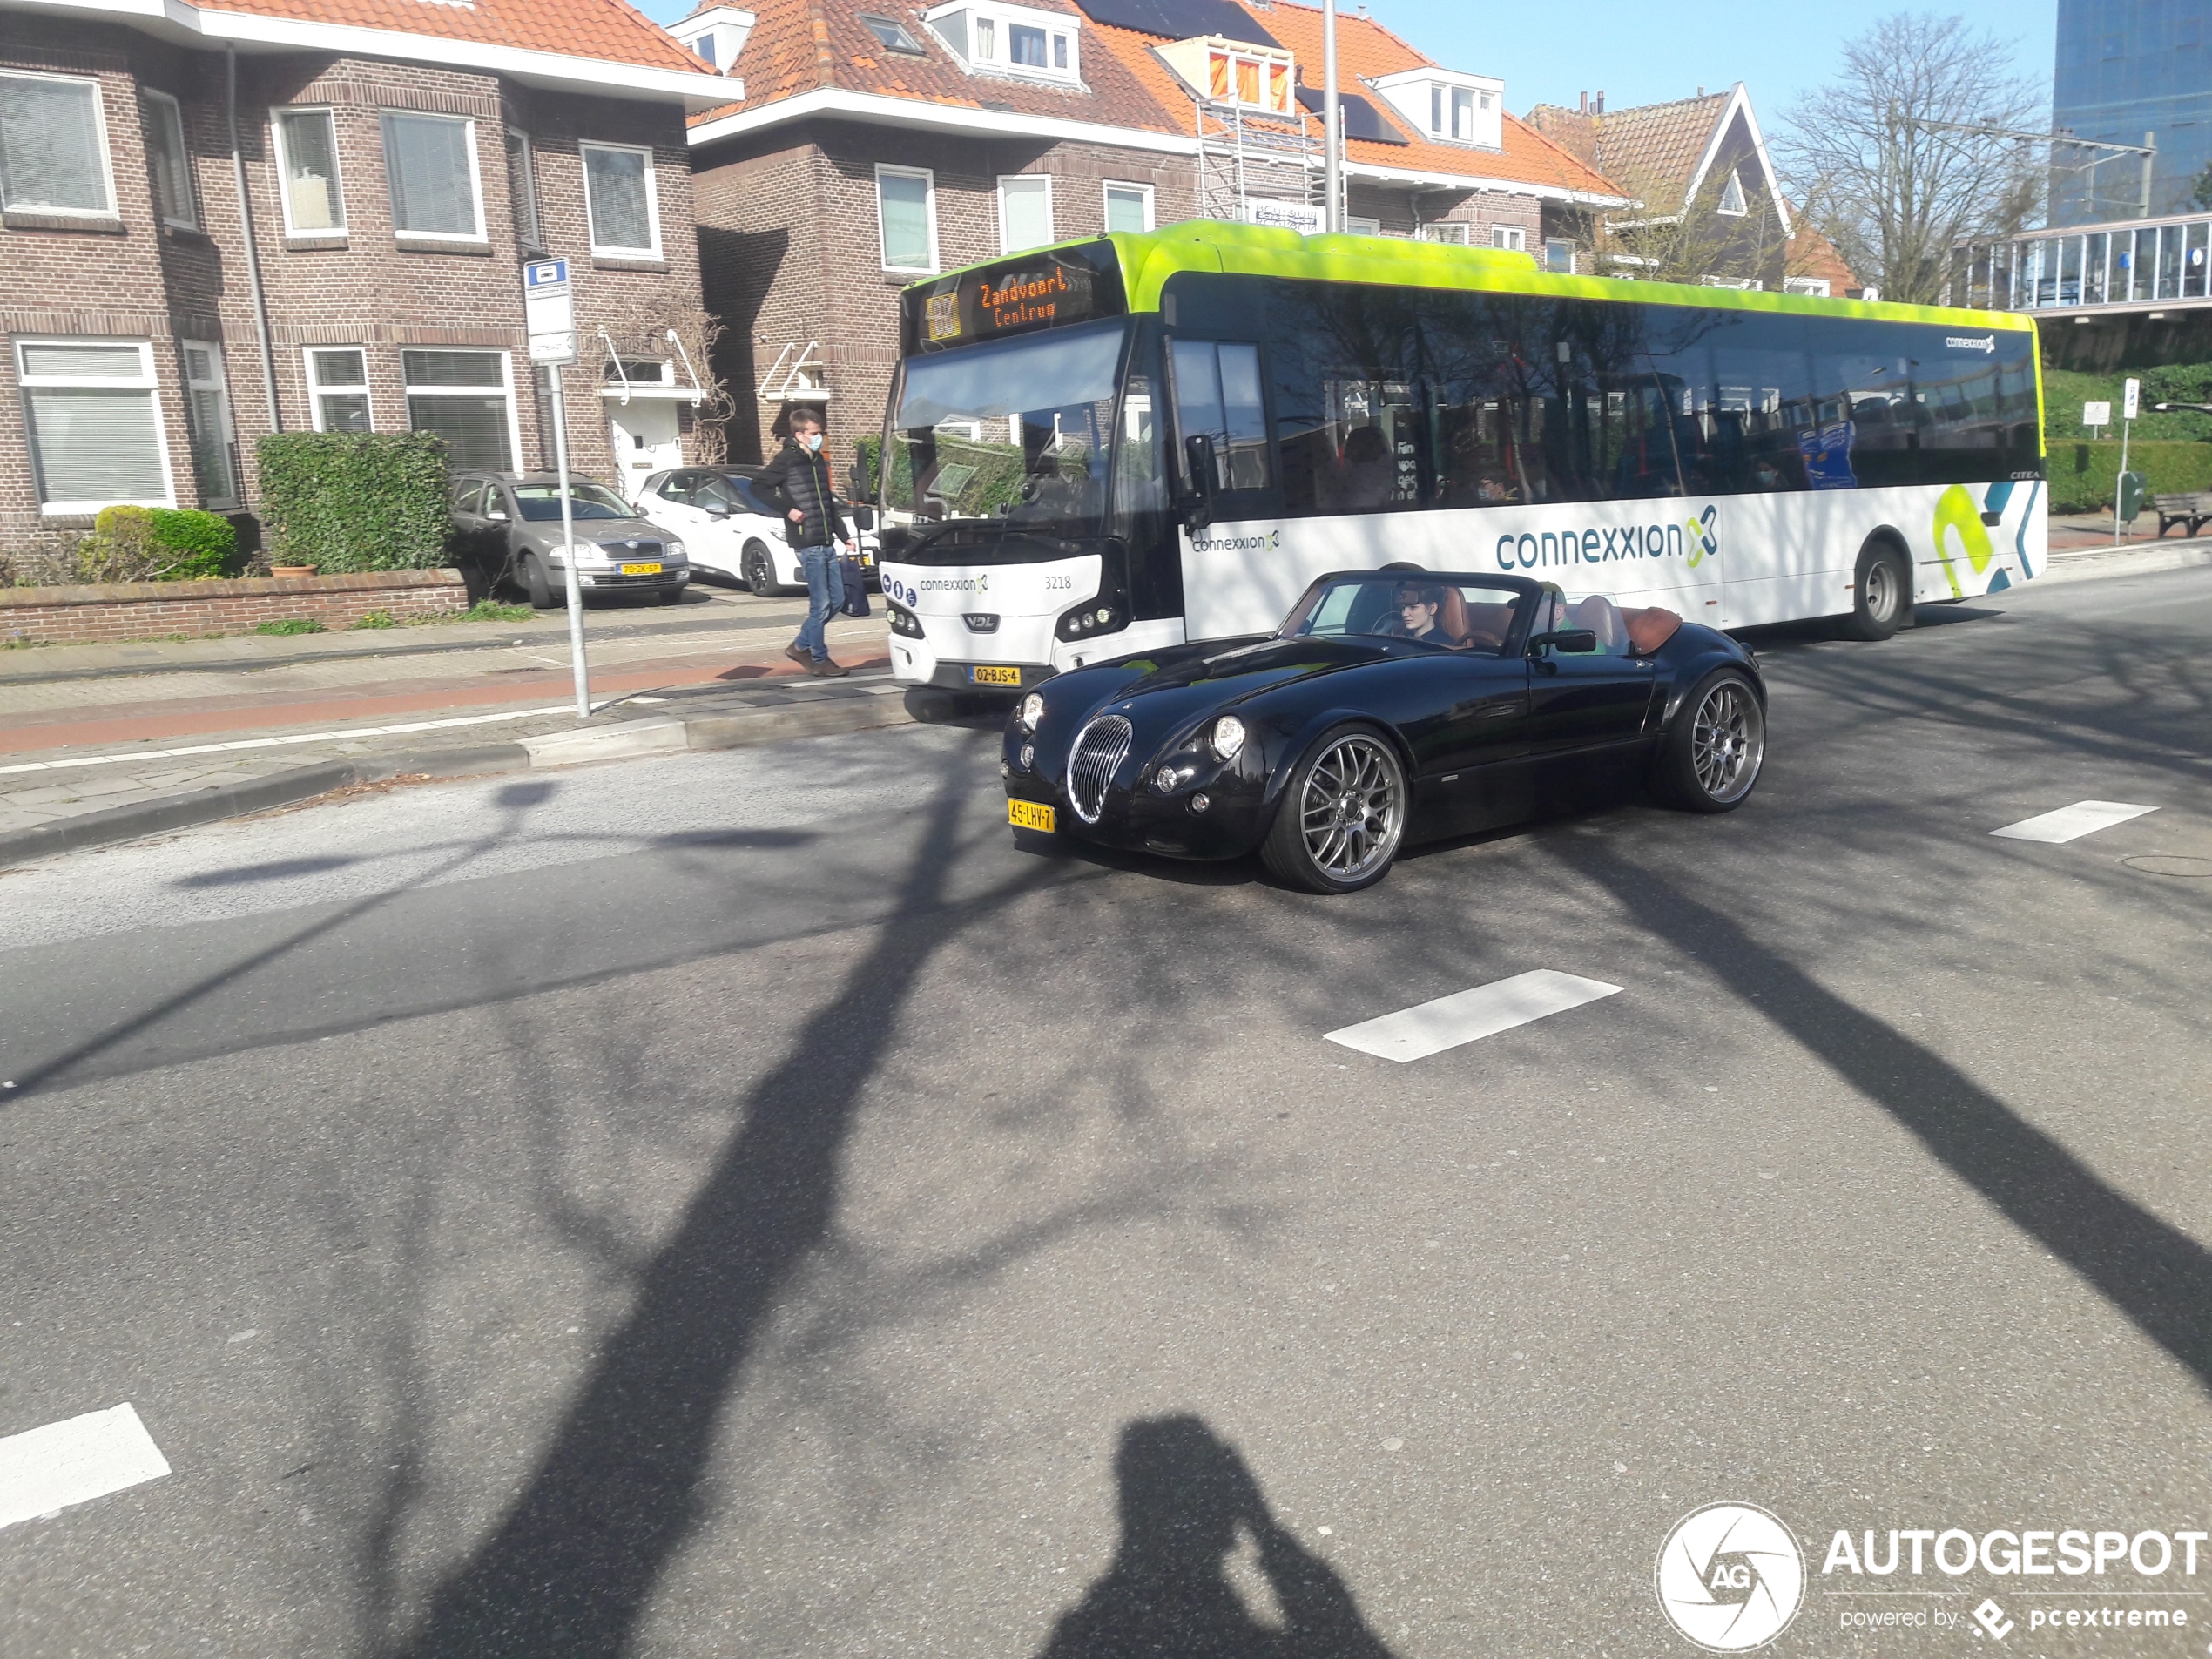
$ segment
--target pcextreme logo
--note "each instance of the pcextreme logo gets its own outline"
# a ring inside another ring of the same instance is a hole
[[[1764,1647],[1785,1631],[1803,1602],[1806,1575],[1804,1554],[1790,1528],[1771,1513],[1752,1505],[1725,1501],[1706,1505],[1678,1520],[1662,1543],[1656,1568],[1656,1591],[1662,1609],[1679,1635],[1709,1653],[1741,1653]]]
[[[1676,557],[1693,568],[1720,552],[1716,507],[1709,504],[1699,516],[1679,523],[1596,527],[1585,529],[1500,535],[1494,553],[1500,570],[1528,570],[1567,564],[1595,563],[1631,559]]]

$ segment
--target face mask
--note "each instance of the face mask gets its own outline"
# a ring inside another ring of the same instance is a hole
[[[819,452],[822,442],[821,435],[817,431],[806,435],[801,441],[804,448],[810,453]]]

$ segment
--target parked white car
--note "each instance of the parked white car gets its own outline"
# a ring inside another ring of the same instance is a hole
[[[693,569],[728,577],[761,596],[805,590],[805,577],[795,550],[787,545],[781,517],[757,493],[748,469],[726,468],[687,468],[651,475],[637,489],[639,509],[683,535]],[[878,540],[873,528],[861,529],[855,523],[858,555],[873,586],[876,574]],[[851,506],[842,503],[849,523],[856,516]]]

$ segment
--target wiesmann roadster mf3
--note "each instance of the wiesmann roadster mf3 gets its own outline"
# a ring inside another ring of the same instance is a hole
[[[1022,699],[1007,728],[1001,764],[1014,829],[1193,859],[1227,859],[1258,849],[1278,880],[1318,893],[1349,893],[1379,880],[1404,845],[1513,822],[1611,786],[1646,780],[1669,802],[1691,812],[1728,812],[1750,795],[1764,760],[1766,691],[1754,655],[1730,637],[1658,609],[1622,610],[1604,597],[1572,597],[1554,585],[1508,576],[1398,571],[1338,573],[1317,579],[1272,636],[1200,643],[1086,667],[1058,677]]]

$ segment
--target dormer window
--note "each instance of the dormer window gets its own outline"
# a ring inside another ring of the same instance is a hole
[[[869,14],[860,14],[860,21],[887,51],[926,57],[925,50],[903,24],[894,19]]]
[[[1723,190],[1716,211],[1719,214],[1733,217],[1743,216],[1747,212],[1746,199],[1739,172],[1732,168]]]
[[[1420,132],[1430,140],[1492,149],[1502,148],[1502,83],[1495,79],[1427,66],[1374,78],[1369,83]]]
[[[1208,102],[1285,116],[1293,113],[1296,78],[1292,56],[1284,50],[1209,37],[1178,41],[1157,49],[1160,55],[1196,94]]]
[[[714,5],[694,13],[670,27],[670,32],[706,65],[726,76],[732,70],[756,22],[756,14],[730,5]]]
[[[1046,12],[996,0],[952,0],[923,14],[925,21],[969,71],[1066,82],[1080,79],[1078,21],[1064,14]]]
[[[1480,143],[1478,111],[1487,113],[1494,106],[1494,94],[1464,87],[1431,84],[1430,134],[1460,143]]]

